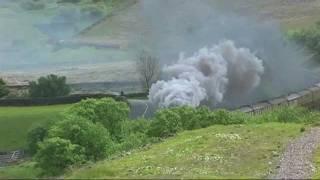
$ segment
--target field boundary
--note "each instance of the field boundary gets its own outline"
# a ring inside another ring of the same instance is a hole
[[[37,106],[50,105],[71,104],[79,102],[82,100],[90,98],[98,99],[105,98],[112,98],[118,101],[127,101],[125,97],[111,94],[74,94],[72,95],[60,97],[46,98],[20,98],[4,99],[0,99],[0,107],[7,106]]]

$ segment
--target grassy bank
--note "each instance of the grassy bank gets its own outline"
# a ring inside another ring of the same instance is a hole
[[[26,138],[28,130],[37,124],[46,123],[50,121],[54,121],[60,119],[61,117],[60,113],[64,111],[70,105],[59,105],[55,106],[47,106],[25,107],[0,107],[0,151],[7,151],[19,149],[25,147],[26,143]]]
[[[304,125],[298,124],[267,123],[258,125],[245,125],[213,126],[209,128],[193,131],[184,132],[162,143],[154,145],[147,149],[134,152],[129,156],[122,157],[111,160],[107,160],[99,163],[73,172],[66,177],[77,178],[173,178],[264,178],[268,176],[269,172],[275,165],[283,149],[290,139],[294,138],[300,134],[300,128]]]
[[[40,174],[41,173],[39,169],[35,168],[35,163],[31,162],[26,162],[15,166],[11,166],[2,168],[0,168],[0,179],[36,179]]]

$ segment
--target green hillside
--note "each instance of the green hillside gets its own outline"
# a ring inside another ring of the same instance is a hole
[[[272,124],[249,125],[215,126],[205,129],[181,133],[177,137],[171,138],[162,143],[154,145],[145,149],[129,153],[126,156],[104,161],[75,171],[65,177],[78,178],[175,178],[265,178],[276,165],[279,155],[290,139],[299,135],[302,124],[290,124],[270,123]]]

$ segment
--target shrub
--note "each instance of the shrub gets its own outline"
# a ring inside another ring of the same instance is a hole
[[[83,147],[85,156],[87,160],[92,160],[94,161],[105,158],[108,155],[106,154],[111,152],[113,147],[113,143],[107,130],[99,123],[95,124],[87,120],[71,116],[64,120],[59,122],[55,125],[49,130],[49,137],[57,137],[69,140],[72,144],[76,144]]]
[[[40,126],[39,126],[30,130],[27,135],[27,146],[28,152],[32,155],[36,154],[38,150],[39,146],[37,145],[44,140],[47,136],[48,132],[48,129],[44,127]]]
[[[29,93],[31,97],[54,97],[65,96],[69,94],[70,92],[70,88],[66,83],[66,77],[62,76],[63,77],[59,77],[55,75],[52,74],[45,77],[40,77],[37,82],[33,81],[29,83],[30,87]]]
[[[170,110],[176,113],[180,116],[181,123],[184,130],[191,130],[201,128],[201,115],[202,114],[198,113],[198,110],[194,108],[186,106],[182,107],[175,107]]]
[[[181,118],[178,113],[174,111],[171,109],[163,109],[155,113],[155,118],[152,120],[150,129],[147,133],[151,136],[164,138],[167,137],[174,135],[183,129],[181,121]]]
[[[215,117],[213,112],[207,107],[201,107],[197,109],[197,113],[198,115],[201,128],[209,127],[210,126],[214,124],[215,124]]]
[[[2,79],[0,79],[0,98],[8,95],[9,94],[9,90],[6,85],[5,81]]]
[[[99,122],[104,125],[105,128],[107,128],[113,138],[117,140],[121,138],[122,131],[122,127],[121,127],[123,122],[128,119],[129,112],[129,108],[127,104],[123,102],[118,102],[113,99],[109,98],[104,98],[98,100],[94,99],[90,99],[84,100],[70,108],[67,114],[79,117],[85,119],[87,119],[95,123]]]
[[[132,149],[141,147],[152,142],[152,138],[148,137],[148,135],[147,134],[136,132],[138,133],[132,133],[127,135],[122,139],[121,143],[119,143],[115,149],[116,151],[120,152],[132,150]]]
[[[245,121],[245,119],[240,117],[238,113],[233,113],[229,111],[225,110],[217,110],[213,112],[214,120],[214,124],[226,125],[237,124],[243,124]]]
[[[72,165],[78,164],[82,164],[84,161],[84,151],[82,147],[81,146],[72,144],[69,140],[67,140],[56,137],[57,138],[50,138],[39,144],[39,150],[36,155],[35,158],[37,164],[46,174],[51,175],[58,175],[63,173],[66,168]]]
[[[260,115],[256,116],[253,121],[258,123],[271,122],[291,123],[302,123],[310,121],[314,121],[314,120],[308,110],[302,107],[301,107],[287,106],[289,107],[284,107],[278,108],[274,110],[265,112]]]
[[[122,124],[122,132],[123,132],[122,136],[125,136],[134,133],[141,133],[145,134],[149,131],[151,123],[151,120],[142,119],[138,119],[136,120],[132,120],[124,121]]]
[[[276,110],[271,113],[270,113],[274,118],[277,122],[282,122],[286,123],[293,122],[301,122],[304,114],[300,108],[295,108],[291,106],[283,108],[280,108]]]
[[[319,44],[320,36],[320,23],[318,22],[313,26],[309,28],[306,28],[298,30],[292,30],[288,32],[288,35],[290,39],[296,42],[300,45],[301,45],[305,46],[307,50],[308,50],[314,55],[314,59],[319,61],[320,59],[320,42]]]
[[[138,119],[136,120],[132,120],[124,121],[122,127],[122,135],[120,144],[118,144],[117,150],[122,151],[126,151],[130,150],[134,148],[140,147],[152,142],[153,142],[153,139],[148,136],[147,134],[150,129],[151,122],[150,120],[142,119]]]

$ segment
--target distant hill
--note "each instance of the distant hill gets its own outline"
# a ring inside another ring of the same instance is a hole
[[[320,20],[320,0],[270,0],[266,1],[260,0],[226,0],[222,1],[217,0],[208,2],[214,7],[219,8],[225,8],[241,15],[255,16],[263,20],[278,20],[284,29],[293,28],[298,28],[310,25]],[[138,0],[128,0],[131,1],[130,6],[123,8],[111,16],[106,18],[83,32],[78,37],[79,39],[92,42],[108,42],[113,43],[126,44],[128,39],[132,36],[132,29],[136,27],[139,23],[139,16],[138,18],[139,8],[137,4]]]

